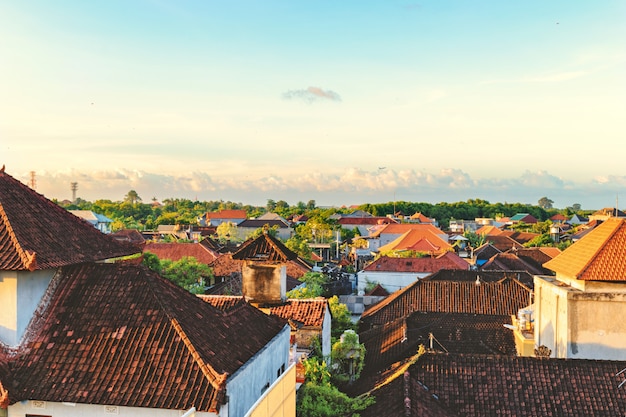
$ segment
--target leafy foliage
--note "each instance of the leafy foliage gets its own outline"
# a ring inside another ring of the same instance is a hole
[[[337,388],[331,385],[324,385],[307,382],[299,389],[297,397],[297,415],[300,417],[329,417],[344,416],[359,417],[359,412],[364,410],[375,402],[374,398],[370,396],[352,398],[342,392]]]
[[[346,305],[340,302],[338,297],[335,295],[328,299],[330,312],[332,317],[331,328],[331,337],[335,339],[339,338],[346,330],[355,330],[355,325],[352,321],[352,316]]]
[[[181,287],[194,294],[200,294],[204,292],[205,285],[213,279],[212,269],[205,264],[201,263],[194,257],[184,257],[177,261],[166,260],[161,260],[155,255],[149,252],[145,252],[143,260],[144,265]]]
[[[346,330],[343,334],[340,340],[334,343],[331,350],[332,374],[332,379],[339,385],[350,383],[358,379],[363,368],[364,364],[366,350],[364,345],[359,342],[358,336],[354,330]]]

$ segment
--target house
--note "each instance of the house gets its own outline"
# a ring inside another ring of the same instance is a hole
[[[528,261],[520,257],[513,251],[509,252],[503,253],[498,253],[487,260],[488,261],[480,266],[481,271],[495,270],[504,271],[525,271],[532,275],[545,273],[544,269],[539,265],[537,265],[533,262]]]
[[[295,344],[296,352],[294,352],[296,361],[303,356],[307,357],[314,348],[314,343],[319,340],[323,356],[329,356],[331,352],[331,315],[327,299],[319,297],[310,299],[287,299],[284,303],[264,308],[260,308],[265,314],[282,319],[291,326],[291,340]],[[241,300],[243,296],[207,295],[197,295],[204,301],[209,303],[217,308],[228,311]]]
[[[353,395],[367,393],[377,399],[376,403],[359,413],[363,417],[427,416],[434,417],[494,417],[579,416],[612,417],[626,414],[626,396],[623,387],[617,388],[624,379],[623,374],[618,375],[626,366],[626,362],[535,358],[500,355],[477,355],[437,353],[425,353],[421,357],[415,356],[368,379],[359,381],[360,390]]]
[[[505,315],[516,315],[518,311],[528,305],[532,294],[532,279],[529,274],[522,272],[512,272],[498,271],[480,272],[460,270],[442,270],[393,293],[388,297],[368,309],[362,314],[359,324],[360,329],[364,330],[391,322],[400,318],[407,317],[414,312],[436,312]]]
[[[208,212],[201,216],[198,223],[202,226],[218,226],[223,223],[233,223],[237,225],[247,219],[247,214],[245,210],[234,209],[230,210],[220,210],[216,212]]]
[[[101,214],[99,214],[89,210],[67,210],[71,213],[87,222],[103,233],[108,234],[112,232],[111,225],[114,222],[111,219]]]
[[[197,416],[244,416],[273,392],[282,415],[295,415],[295,367],[289,362],[290,328],[243,302],[230,312],[220,311],[139,264],[115,259],[138,253],[137,247],[103,234],[0,170],[0,303],[3,307],[0,313],[0,407],[5,415],[62,415],[71,417],[110,414],[125,416],[173,416],[195,408]]]
[[[241,241],[246,240],[259,229],[268,228],[276,228],[276,236],[282,240],[286,240],[292,237],[294,230],[289,224],[288,222],[283,219],[262,219],[247,219],[239,223],[236,228],[236,235],[234,238]]]
[[[547,346],[556,358],[573,358],[626,360],[626,324],[623,320],[615,319],[626,316],[626,220],[615,217],[610,217],[578,241],[573,244],[553,259],[545,263],[544,267],[554,271],[555,276],[535,276],[534,333],[535,344]]]
[[[430,218],[419,212],[416,212],[407,219],[407,222],[412,223],[427,224],[431,224],[436,227],[438,226],[436,219],[432,218]]]
[[[572,225],[576,225],[585,224],[589,222],[589,219],[582,216],[576,215],[578,214],[573,214],[572,216],[567,222]]]
[[[376,226],[391,224],[396,224],[398,221],[385,217],[374,217],[370,215],[365,217],[351,216],[341,216],[337,221],[338,225],[343,228],[350,230],[358,230],[358,234],[361,236],[367,236],[370,234],[370,230]]]
[[[402,241],[398,238],[406,239],[413,244],[421,238],[441,248],[451,249],[448,242],[449,235],[438,228],[430,224],[407,223],[395,224],[382,225],[372,229],[368,241],[369,247],[371,251],[378,251],[383,247],[397,240],[396,244]]]
[[[512,224],[521,223],[531,224],[535,224],[539,222],[536,218],[530,214],[526,213],[519,213],[509,218],[509,222]]]
[[[626,218],[626,213],[616,208],[608,207],[610,208],[605,208],[598,210],[589,216],[588,220],[591,221],[597,220],[600,221],[604,221],[608,219],[613,217],[622,218]]]
[[[357,288],[359,293],[364,292],[368,283],[378,283],[387,291],[391,293],[401,289],[413,283],[417,280],[423,278],[443,269],[453,269],[468,270],[470,266],[468,262],[461,258],[453,252],[445,252],[437,256],[429,256],[417,258],[413,257],[397,257],[381,256],[362,270],[357,273]]]

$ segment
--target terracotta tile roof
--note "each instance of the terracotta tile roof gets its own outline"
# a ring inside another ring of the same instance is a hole
[[[255,219],[247,219],[237,225],[238,228],[254,228],[256,229],[265,227],[266,225],[270,227],[275,226],[279,228],[288,228],[289,224],[282,220],[276,219],[269,219],[265,220]]]
[[[373,405],[364,410],[359,412],[361,417],[396,417],[400,416],[409,417],[458,417],[458,414],[446,409],[442,403],[436,399],[428,389],[417,381],[412,378],[410,373],[400,370],[396,375],[389,371],[388,381],[381,382],[378,387],[371,392],[371,395],[375,397],[376,401]]]
[[[474,250],[474,256],[478,259],[483,260],[487,260],[493,256],[497,254],[502,252],[490,243],[488,242],[482,245]]]
[[[498,235],[502,233],[501,229],[495,226],[491,225],[485,225],[476,230],[476,234],[480,235],[493,236]]]
[[[436,397],[441,405],[461,416],[478,416],[482,417],[501,416],[521,417],[552,416],[592,416],[596,417],[626,415],[626,391],[617,387],[622,379],[617,373],[626,367],[626,362],[611,361],[559,359],[541,359],[529,357],[474,355],[424,354],[410,369],[411,380],[418,386],[424,386],[432,396]],[[403,397],[403,393],[398,392],[396,396]]]
[[[471,278],[454,281],[424,278],[392,294],[388,297],[365,311],[360,320],[365,327],[384,324],[409,315],[416,311],[504,315],[516,314],[519,309],[528,305],[530,289],[515,278],[507,276],[504,272],[487,274],[482,272],[457,270],[453,272],[460,276]],[[493,282],[482,277],[500,275],[500,280]],[[481,285],[476,285],[476,276],[480,276]]]
[[[328,300],[322,297],[311,299],[289,299],[283,305],[272,306],[269,310],[269,314],[284,320],[293,320],[301,323],[305,326],[321,328],[328,308]],[[203,295],[197,295],[200,299],[223,311],[227,311],[235,307],[241,302],[245,302],[241,296]]]
[[[394,220],[386,217],[342,217],[337,221],[341,226],[352,225],[374,225],[393,224],[398,223]]]
[[[365,295],[374,296],[383,296],[385,297],[389,295],[389,293],[382,285],[378,284],[372,289],[372,290],[365,294]]]
[[[145,245],[144,252],[149,252],[154,254],[160,259],[167,259],[173,261],[177,261],[185,257],[194,257],[199,263],[210,264],[218,257],[217,253],[209,249],[205,246],[199,243],[158,243],[150,242]]]
[[[427,231],[435,235],[447,235],[442,230],[431,224],[409,223],[393,223],[382,227],[372,234],[373,237],[377,237],[383,234],[396,234],[400,235],[412,230]]]
[[[427,252],[443,253],[452,249],[452,246],[437,235],[428,230],[421,230],[413,229],[407,231],[391,242],[379,248],[379,252],[383,252],[395,250],[413,250]]]
[[[581,280],[600,281],[626,281],[626,224],[624,220],[619,218],[609,218],[591,232],[569,247],[558,256],[543,265],[561,275]]]
[[[236,252],[232,254],[232,259],[237,260],[267,261],[272,262],[285,262],[296,259],[297,255],[289,249],[278,239],[273,237],[269,234],[264,233],[257,237],[258,238],[251,239],[243,243]]]
[[[525,271],[530,273],[539,275],[545,272],[541,267],[525,260],[512,253],[509,252],[505,253],[500,253],[493,256],[484,264],[479,268],[482,270],[518,271]]]
[[[49,269],[77,263],[95,261],[124,256],[140,252],[136,247],[128,243],[119,242],[110,236],[102,233],[88,223],[80,219],[10,176],[1,169],[0,174],[0,270],[30,270]]]
[[[436,257],[404,258],[382,256],[374,261],[363,269],[363,271],[370,272],[426,272],[430,273],[438,271],[442,269],[469,269],[469,264],[452,252],[447,252]],[[454,257],[458,258],[459,262]]]
[[[526,271],[481,271],[449,270],[442,270],[422,279],[424,280],[433,281],[476,282],[476,278],[479,277],[480,281],[492,283],[502,281],[506,279],[513,279],[517,281],[527,288],[532,289],[534,288],[534,276]]]
[[[539,234],[535,233],[506,230],[497,236],[505,236],[509,237],[517,242],[522,245],[535,238],[539,236]]]
[[[421,223],[434,223],[434,219],[428,217],[419,212],[418,212],[416,213],[415,213],[411,216],[410,217],[411,220],[417,220]]]
[[[215,212],[208,212],[203,216],[207,219],[246,219],[247,215],[246,210],[222,210]]]
[[[379,372],[397,362],[409,357],[416,352],[419,345],[430,348],[430,335],[433,334],[432,347],[435,351],[451,353],[517,355],[513,332],[503,326],[511,323],[511,315],[484,315],[464,313],[414,312],[409,317],[396,320],[360,333],[360,342],[364,344],[366,348],[365,367],[363,372],[370,375]]]
[[[241,295],[212,295],[198,294],[197,297],[222,311],[227,311],[239,305],[240,303],[245,302]]]
[[[486,238],[487,242],[500,251],[504,252],[508,251],[513,248],[523,248],[522,244],[510,237],[503,234],[498,235],[491,235]]]
[[[30,337],[21,347],[11,364],[13,378],[9,394],[12,403],[29,399],[168,409],[187,409],[194,406],[200,411],[217,410],[223,401],[226,380],[285,328],[283,324],[243,302],[226,313],[215,308],[143,267],[115,264],[84,264],[62,269],[46,312],[39,321],[31,324]]]
[[[135,245],[142,250],[145,245],[146,241],[142,234],[138,230],[134,229],[123,229],[111,234],[111,237],[119,241],[125,242],[129,242]]]
[[[322,328],[327,312],[329,313],[328,300],[322,297],[312,299],[290,299],[282,305],[274,306],[270,308],[270,314],[287,320],[288,319],[302,323],[304,326]]]

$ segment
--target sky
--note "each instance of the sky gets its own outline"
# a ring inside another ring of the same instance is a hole
[[[546,196],[560,209],[579,203],[586,210],[626,205],[626,1],[505,1],[431,0],[415,1],[135,0],[76,1],[0,0],[0,161],[7,173],[27,184],[35,171],[35,190],[49,198],[72,199],[71,182],[78,183],[77,198],[121,200],[132,189],[145,201],[182,198],[264,205],[269,198],[294,204],[311,200],[324,207],[395,201],[454,202],[480,198],[488,201],[535,204]]]

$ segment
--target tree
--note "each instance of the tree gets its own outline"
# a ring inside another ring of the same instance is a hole
[[[138,194],[135,190],[130,190],[126,195],[124,198],[124,201],[133,204],[133,205],[137,203],[142,201]]]
[[[237,238],[237,225],[232,222],[223,222],[217,226],[216,231],[218,238],[221,242],[229,242]]]
[[[553,208],[553,205],[554,201],[544,196],[538,200],[538,206],[544,209],[545,210]]]
[[[156,255],[145,251],[142,263],[150,269],[156,272],[181,287],[192,293],[197,294],[204,293],[205,283],[211,283],[213,276],[212,270],[208,265],[201,263],[194,257],[184,257],[177,261],[172,261],[168,259],[160,260]]]
[[[302,238],[296,234],[288,239],[285,243],[285,246],[303,258],[309,260],[312,258],[312,250],[309,245],[307,240]]]
[[[331,337],[335,339],[339,338],[346,330],[354,330],[355,326],[352,320],[351,314],[346,305],[340,302],[338,297],[335,295],[328,299],[329,307],[332,319],[331,322]]]
[[[335,342],[332,347],[331,356],[332,380],[336,382],[338,385],[349,384],[353,383],[359,377],[364,365],[365,353],[366,353],[364,344],[359,343],[359,338],[354,330],[346,330],[342,335],[339,341]]]

